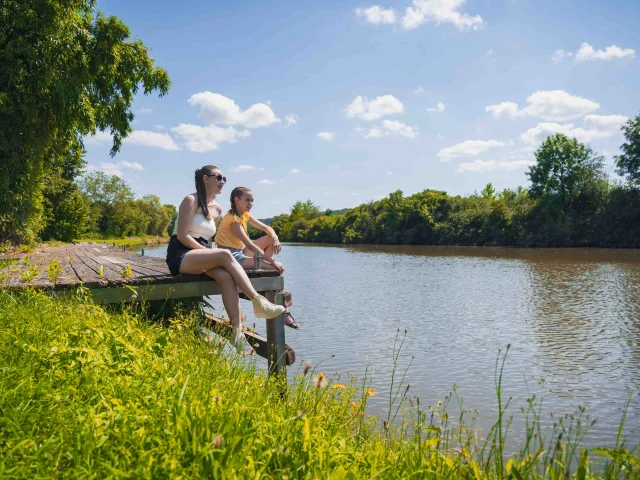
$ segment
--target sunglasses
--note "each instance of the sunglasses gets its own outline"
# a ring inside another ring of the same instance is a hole
[[[215,177],[218,182],[224,181],[222,182],[226,183],[227,180],[226,177],[221,174],[213,174],[211,175],[205,175],[208,177]]]

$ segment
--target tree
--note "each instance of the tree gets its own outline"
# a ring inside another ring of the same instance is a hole
[[[109,130],[113,137],[112,156],[117,153],[124,138],[131,132],[132,113],[131,103],[140,86],[146,95],[156,90],[163,96],[170,87],[169,77],[164,70],[155,66],[146,46],[139,40],[130,40],[130,30],[115,17],[106,17],[95,11],[96,0],[4,0],[0,5],[0,129],[0,240],[33,241],[44,225],[42,220],[46,177],[57,159],[71,151],[69,145],[73,144],[75,149],[82,148],[82,137],[100,131]]]
[[[122,224],[123,220],[116,219],[116,209],[121,204],[134,202],[134,194],[126,183],[118,177],[114,175],[107,175],[102,172],[93,172],[83,177],[79,182],[81,190],[89,200],[91,207],[91,218],[93,223],[90,227],[91,230],[107,235],[112,234],[117,236],[121,236],[121,228],[115,226]],[[128,219],[134,214],[127,215]],[[122,214],[122,207],[120,213]]]
[[[536,152],[537,163],[531,166],[527,174],[531,180],[530,195],[534,198],[538,198],[553,196],[558,198],[560,207],[564,209],[569,205],[586,179],[591,176],[597,176],[602,174],[602,167],[601,158],[595,156],[591,148],[579,142],[575,138],[570,139],[561,133],[547,138]]]
[[[310,220],[319,217],[323,214],[322,213],[317,205],[314,204],[310,199],[305,202],[297,201],[292,207],[290,216],[292,221],[301,220],[299,219]]]
[[[627,141],[621,146],[622,154],[615,157],[618,173],[623,176],[626,176],[629,182],[640,187],[640,114],[633,119],[631,119],[621,128]]]
[[[490,200],[494,200],[496,196],[496,191],[491,182],[489,182],[481,192],[481,197]]]

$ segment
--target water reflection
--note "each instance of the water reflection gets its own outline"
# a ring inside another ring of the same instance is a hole
[[[355,246],[287,245],[280,258],[287,268],[285,280],[294,297],[294,314],[304,327],[301,331],[287,330],[287,342],[295,348],[299,360],[323,361],[322,371],[363,375],[367,362],[375,368],[374,384],[379,394],[371,400],[372,413],[386,411],[392,368],[393,341],[398,331],[410,330],[400,364],[407,365],[414,356],[407,378],[424,405],[443,399],[456,383],[466,405],[481,410],[479,425],[486,429],[495,417],[494,369],[497,352],[512,344],[505,372],[505,394],[514,397],[512,412],[516,413],[530,394],[540,392],[539,380],[544,377],[545,411],[570,412],[583,403],[598,420],[591,439],[613,441],[629,389],[638,393],[640,382],[640,250],[569,249],[553,250],[471,247],[398,246]],[[640,438],[640,404],[635,397],[627,421],[627,433],[632,438]],[[256,320],[259,329],[264,330],[264,322]],[[515,422],[514,429],[521,429],[523,424]]]

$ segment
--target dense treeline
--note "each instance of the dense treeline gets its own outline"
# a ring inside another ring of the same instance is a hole
[[[449,195],[441,191],[428,190],[406,197],[399,191],[390,194],[388,198],[362,205],[338,215],[323,213],[310,201],[296,203],[289,214],[276,216],[271,224],[283,241],[340,243],[533,246],[548,247],[591,246],[614,247],[640,247],[640,126],[640,115],[622,127],[627,141],[621,146],[622,153],[616,159],[618,172],[626,178],[627,183],[612,183],[603,170],[602,159],[587,146],[560,134],[547,138],[536,152],[536,162],[527,173],[532,185],[528,190],[520,187],[497,192],[489,183],[481,193],[466,197]]]
[[[94,172],[83,176],[72,186],[66,186],[59,195],[59,201],[47,203],[47,208],[52,213],[45,216],[45,226],[40,236],[45,240],[58,240],[69,241],[86,237],[107,237],[114,238],[130,236],[167,235],[176,216],[176,208],[172,205],[162,205],[157,195],[146,195],[136,200],[134,194],[126,182],[114,175],[107,175],[101,172]]]

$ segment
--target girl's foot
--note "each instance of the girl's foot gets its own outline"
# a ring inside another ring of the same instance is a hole
[[[254,313],[257,318],[262,318],[271,319],[277,317],[285,311],[285,307],[280,305],[276,305],[268,301],[263,295],[258,295],[251,300],[254,309]]]
[[[243,344],[244,336],[242,327],[233,327],[232,339],[231,339],[233,344],[236,348],[240,349]]]
[[[297,330],[300,329],[300,325],[298,324],[297,323],[289,311],[285,311],[284,316],[284,325]]]

